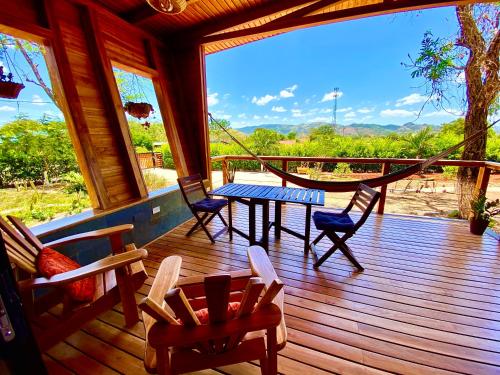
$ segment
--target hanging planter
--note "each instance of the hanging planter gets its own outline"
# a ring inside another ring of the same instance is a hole
[[[140,120],[149,117],[150,113],[154,112],[152,105],[148,103],[140,102],[142,103],[130,102],[126,102],[124,106],[124,110],[131,116]]]
[[[21,83],[12,82],[13,76],[11,72],[6,76],[3,72],[3,68],[4,67],[0,66],[0,97],[10,99],[16,99],[21,91],[25,86]]]

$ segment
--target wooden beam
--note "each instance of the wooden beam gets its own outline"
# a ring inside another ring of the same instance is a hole
[[[276,19],[267,24],[274,24],[278,22],[293,19],[295,19],[306,16],[312,13],[320,10],[343,0],[320,0],[313,4],[306,6],[284,16]]]
[[[312,3],[314,1],[308,0],[272,0],[261,5],[242,11],[237,14],[232,14],[222,17],[213,19],[189,30],[184,31],[182,34],[183,40],[197,40],[201,38],[212,34],[221,32],[227,29],[256,20],[257,19],[269,16],[275,13],[281,12],[291,8]]]
[[[64,95],[61,99],[66,120],[71,120],[67,122],[71,138],[73,142],[82,173],[86,181],[89,192],[94,208],[108,209],[111,205],[109,198],[97,160],[89,130],[83,110],[83,107],[79,97],[70,63],[64,44],[62,32],[56,17],[57,11],[54,0],[45,0],[44,3],[49,27],[53,34],[51,41],[51,50],[54,55],[54,59],[57,64],[57,69],[49,67],[49,71],[58,71],[61,79],[61,85],[64,91]],[[49,66],[51,59],[47,61]]]
[[[420,9],[434,7],[440,7],[468,3],[471,1],[428,0],[424,0],[417,3],[412,0],[395,1],[385,2],[340,10],[336,11],[299,18],[287,19],[265,24],[261,26],[229,32],[221,34],[211,35],[201,38],[200,43],[207,44],[248,37],[254,37],[272,33],[281,33],[307,27],[317,26],[330,23],[344,21],[366,17]]]
[[[94,65],[94,69],[99,78],[105,102],[105,108],[109,119],[117,135],[117,140],[121,146],[123,154],[122,162],[125,164],[129,174],[130,187],[136,192],[136,198],[145,198],[148,194],[142,173],[135,153],[127,120],[122,105],[119,93],[113,73],[111,62],[106,52],[102,38],[102,33],[99,27],[97,17],[95,11],[88,7],[83,7],[83,12],[82,21],[84,25],[89,46],[90,57]]]
[[[126,12],[120,14],[119,17],[132,24],[137,24],[159,14],[159,12],[154,9],[146,3],[144,3]]]

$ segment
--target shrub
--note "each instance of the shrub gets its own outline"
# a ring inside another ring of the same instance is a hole
[[[63,181],[67,182],[64,188],[65,192],[69,194],[76,193],[87,193],[87,189],[84,180],[83,176],[79,173],[75,172],[69,172],[63,176]]]

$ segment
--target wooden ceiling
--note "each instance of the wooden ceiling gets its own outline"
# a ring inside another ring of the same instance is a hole
[[[161,14],[152,9],[144,0],[93,0],[128,22],[136,25],[161,39],[177,40],[182,43],[190,41],[199,41],[204,44],[206,53],[213,53],[292,30],[375,15],[440,6],[454,5],[471,1],[429,0],[264,0],[187,0],[188,5],[185,11],[176,15]]]

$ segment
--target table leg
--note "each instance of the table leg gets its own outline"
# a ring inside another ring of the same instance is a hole
[[[256,242],[256,203],[251,198],[249,201],[249,239],[250,245],[254,245]]]
[[[266,200],[262,202],[262,245],[268,254],[269,250],[269,202],[270,201]]]
[[[279,240],[281,236],[281,224],[282,206],[282,202],[276,200],[275,205],[275,218],[274,222],[275,230],[275,240]]]
[[[229,226],[228,231],[229,229],[229,238],[231,242],[233,240],[232,221],[232,205],[233,201],[232,199],[228,199],[228,212]]]
[[[309,204],[307,205],[306,206],[306,218],[305,222],[304,247],[304,254],[308,255],[309,249],[310,234],[311,216],[311,205]]]

